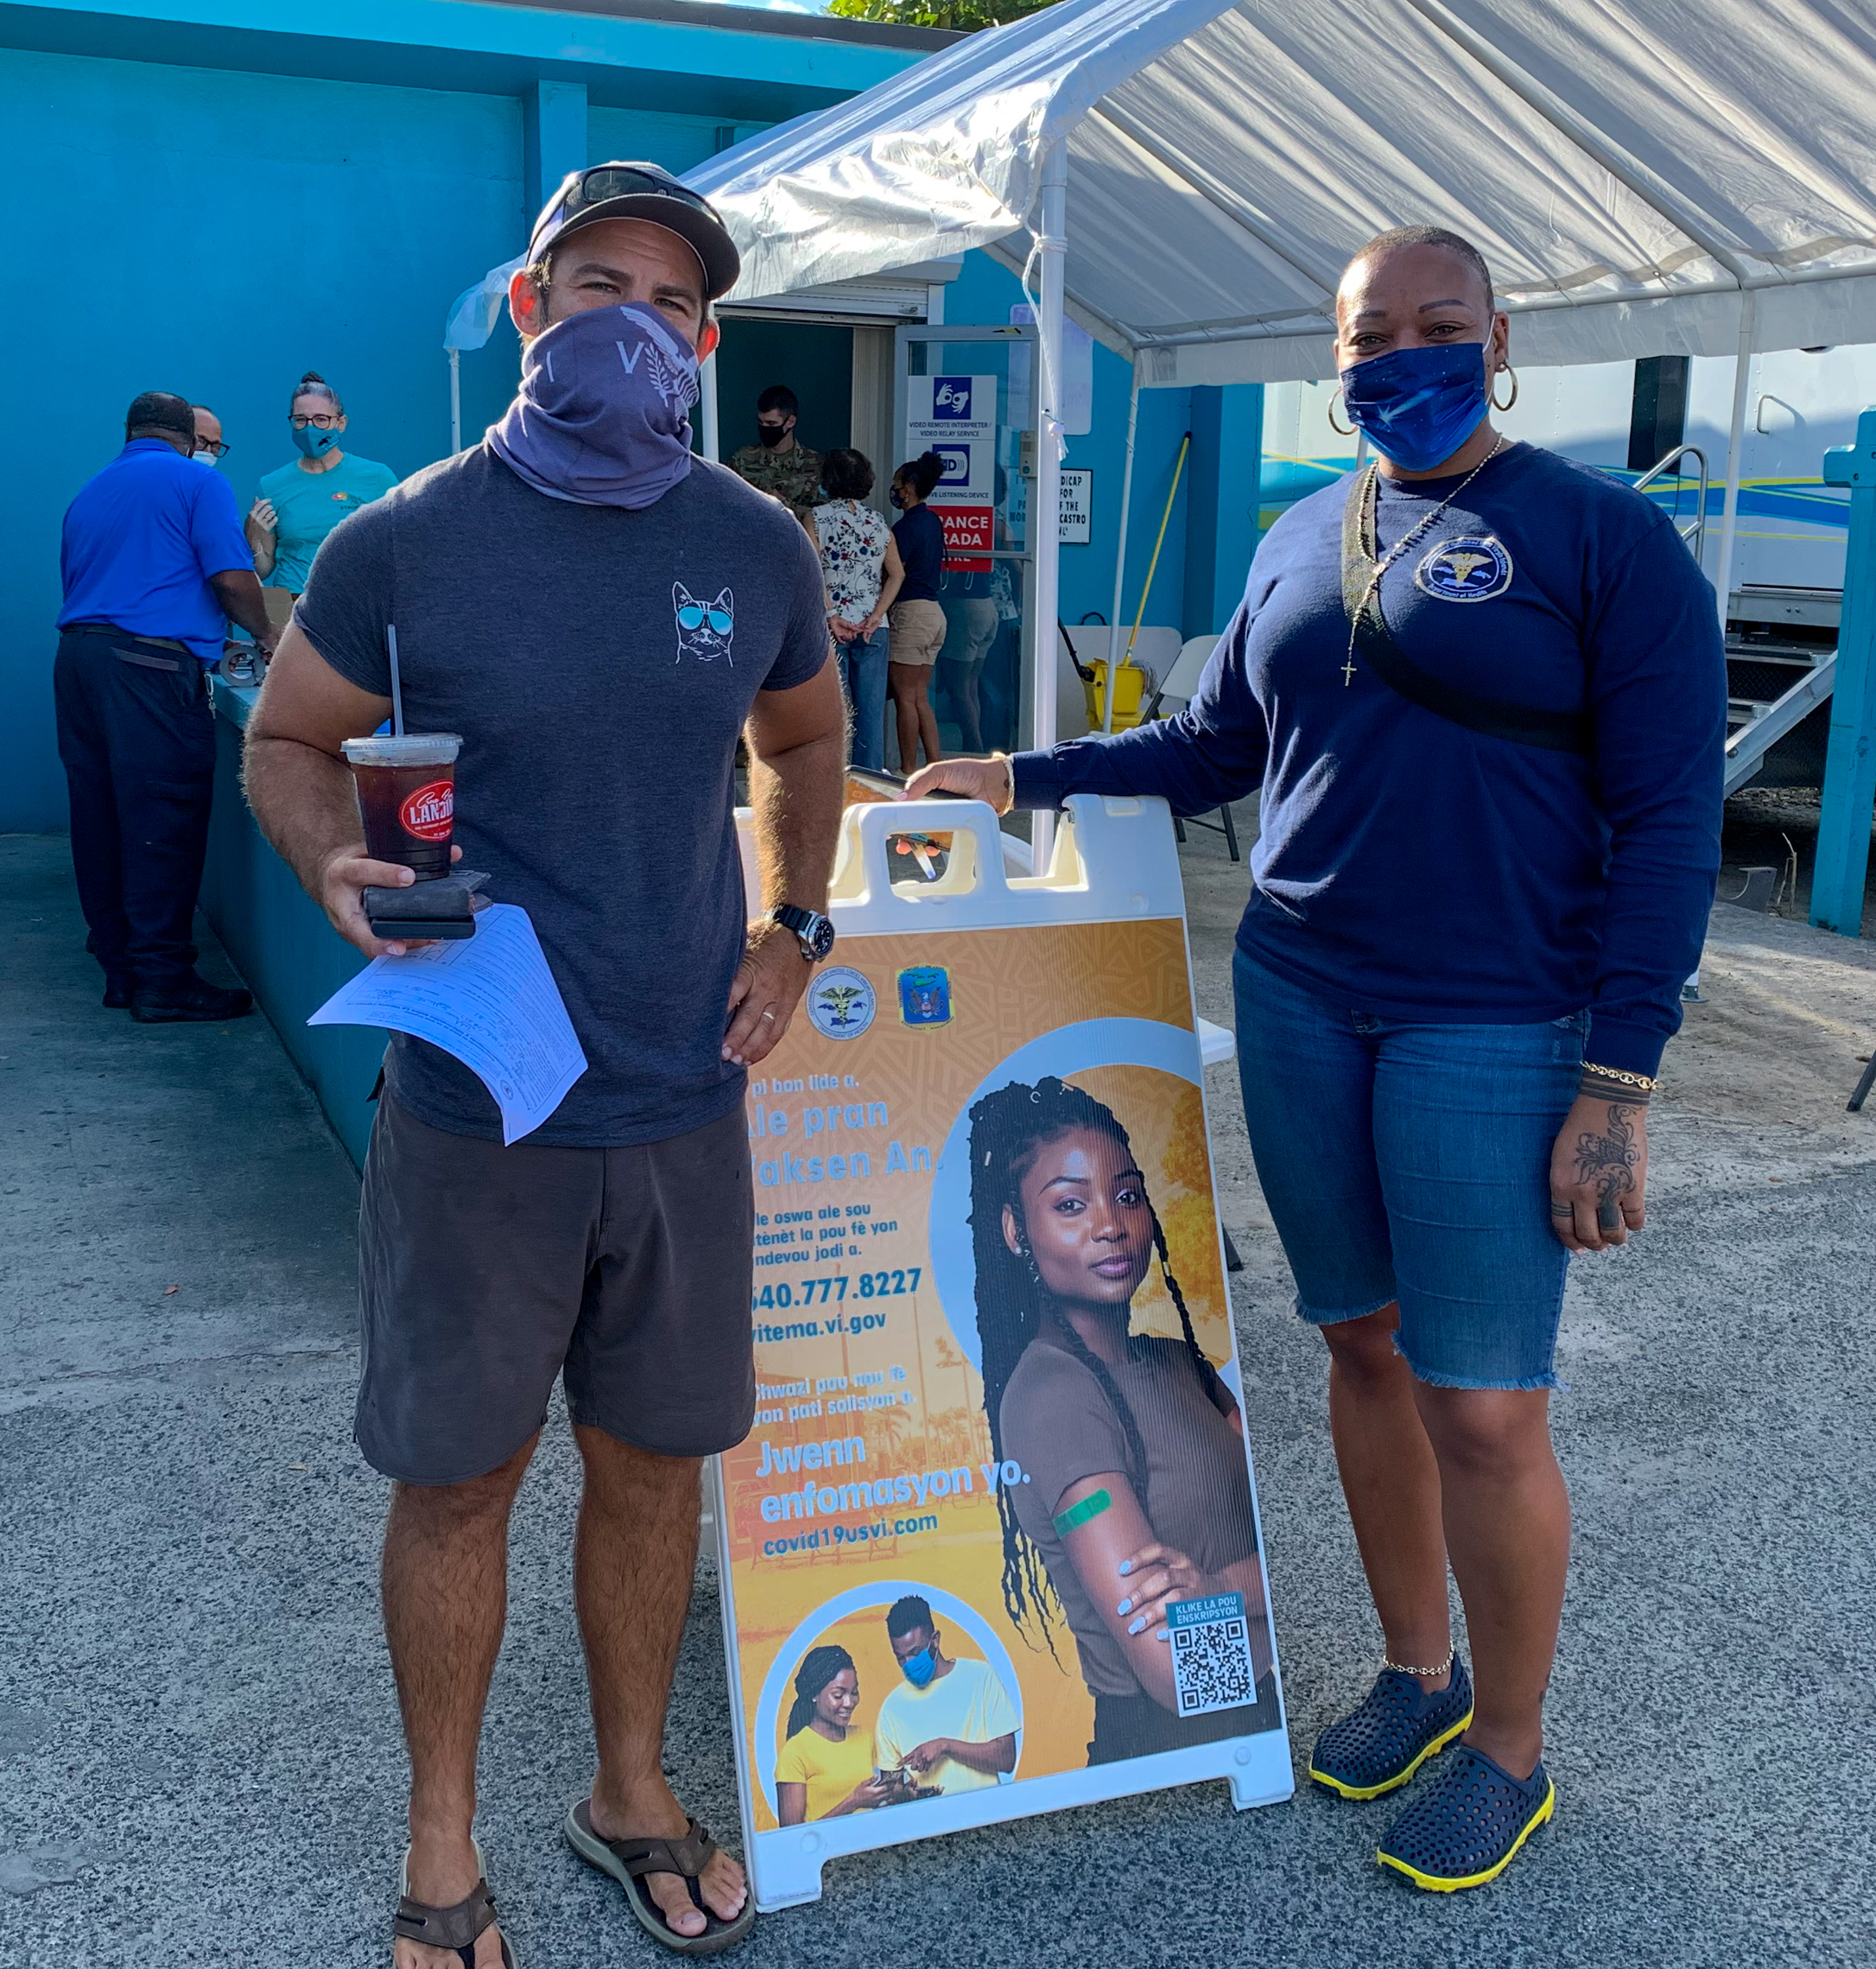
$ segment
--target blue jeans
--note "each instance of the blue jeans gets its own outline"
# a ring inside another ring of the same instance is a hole
[[[883,624],[871,637],[838,645],[843,683],[852,712],[851,761],[854,765],[876,770],[883,770],[885,761],[884,723],[889,629]]]
[[[1552,1145],[1576,1095],[1588,1014],[1536,1024],[1443,1025],[1381,1017],[1317,996],[1239,951],[1234,962],[1239,1062],[1249,1138],[1260,1181],[1297,1283],[1298,1314],[1320,1325],[1361,1317],[1398,1301],[1398,1347],[1418,1380],[1443,1387],[1528,1390],[1555,1387],[1554,1346],[1569,1255],[1550,1226],[1548,1173]]]

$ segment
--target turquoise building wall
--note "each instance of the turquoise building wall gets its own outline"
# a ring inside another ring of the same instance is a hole
[[[341,391],[350,417],[346,447],[407,474],[449,451],[449,371],[440,339],[449,303],[487,268],[517,253],[543,195],[569,167],[608,154],[648,157],[679,171],[770,125],[838,101],[902,69],[951,37],[712,6],[650,5],[644,17],[446,0],[117,0],[118,10],[45,0],[0,7],[0,243],[17,286],[0,329],[0,366],[18,392],[14,469],[0,484],[0,830],[63,830],[67,817],[50,708],[60,519],[72,496],[121,447],[122,411],[141,390],[170,388],[216,409],[232,449],[222,465],[245,511],[260,475],[293,458],[284,422],[292,383],[313,368]],[[504,332],[462,358],[462,431],[471,439],[501,410],[515,380],[515,342]]]

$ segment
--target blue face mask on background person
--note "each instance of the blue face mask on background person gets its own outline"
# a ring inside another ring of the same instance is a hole
[[[502,419],[488,433],[489,444],[527,484],[546,495],[572,502],[637,510],[651,504],[688,475],[692,461],[689,409],[698,398],[698,362],[692,349],[654,309],[634,303],[582,311],[548,328],[526,346],[520,389]]]
[[[1349,417],[1376,450],[1408,471],[1428,471],[1455,454],[1485,418],[1489,407],[1483,344],[1463,343],[1400,349],[1343,369],[1338,375]]]
[[[936,1666],[934,1648],[929,1646],[901,1660],[899,1666],[907,1681],[915,1688],[923,1689],[934,1679]]]
[[[291,433],[294,443],[303,455],[309,459],[319,458],[338,443],[342,433],[335,427],[323,430],[313,425],[293,428]]]

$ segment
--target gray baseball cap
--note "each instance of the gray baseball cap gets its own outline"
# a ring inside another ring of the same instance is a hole
[[[702,266],[708,298],[714,301],[734,284],[740,272],[740,255],[721,219],[706,199],[653,163],[615,161],[596,164],[569,174],[533,225],[527,259],[532,265],[568,233],[599,220],[635,218],[678,233],[693,248]]]

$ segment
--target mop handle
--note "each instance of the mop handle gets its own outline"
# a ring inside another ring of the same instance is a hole
[[[1121,662],[1130,664],[1135,644],[1142,623],[1145,611],[1178,490],[1183,468],[1191,440],[1190,430],[1184,436],[1175,465],[1175,471],[1152,553],[1138,611]]]

